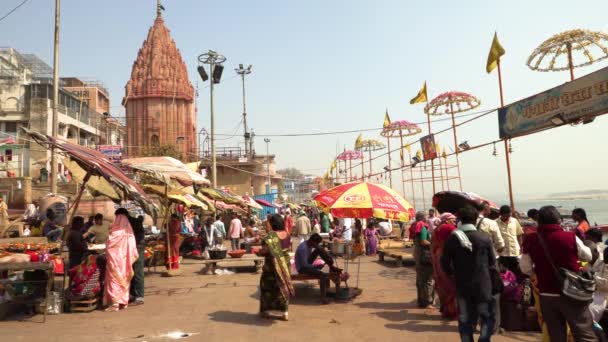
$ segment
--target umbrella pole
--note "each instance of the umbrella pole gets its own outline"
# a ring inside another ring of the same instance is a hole
[[[353,182],[352,169],[352,159],[350,159],[348,160],[349,168],[349,181]]]
[[[359,289],[359,285],[360,271],[361,260],[361,256],[358,256],[358,261],[357,274],[357,278],[356,289]]]
[[[414,177],[414,165],[413,167],[410,163],[410,179],[412,191],[412,198],[414,206],[415,209],[417,207],[416,202],[415,196]],[[408,157],[411,161],[411,154],[408,149]]]
[[[453,109],[453,103],[450,103],[450,110],[452,118],[453,131],[454,141],[454,148],[456,156],[457,167],[459,186],[460,184],[460,191],[462,191],[462,183],[460,170],[459,155],[459,150],[457,140],[457,136],[455,119],[455,115]]]
[[[390,137],[387,136],[387,141],[388,155],[388,159],[389,177],[389,186],[392,190],[392,167],[391,156]]]
[[[404,175],[404,164],[405,164],[403,156],[404,156],[403,145],[403,133],[401,129],[399,130],[400,136],[400,148],[401,166],[402,186],[402,192],[405,199],[406,195],[405,188]]]
[[[361,180],[364,181],[365,181],[365,177],[364,172],[365,174],[364,161],[364,155],[361,151],[361,165],[362,171]]]
[[[368,180],[370,180],[371,182],[372,174],[372,153],[371,146],[368,152],[369,152],[369,176]]]
[[[71,213],[69,217],[68,224],[71,224],[72,221],[78,208],[79,204],[87,182],[88,182],[91,176],[91,171],[87,172],[84,178],[76,198],[73,204],[71,209]]]
[[[426,211],[426,203],[424,185],[424,177],[423,170],[424,169],[420,168],[420,174],[421,180],[420,178],[421,186],[422,190],[423,210]]]
[[[573,65],[572,52],[572,48],[571,43],[567,43],[567,47],[568,61],[570,74],[571,80],[572,81],[574,80]]]

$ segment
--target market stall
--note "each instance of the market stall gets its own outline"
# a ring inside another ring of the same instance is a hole
[[[372,217],[382,219],[389,219],[407,222],[414,215],[413,208],[410,204],[397,193],[388,187],[383,185],[366,182],[353,182],[340,185],[322,192],[313,199],[320,208],[338,218],[352,218],[367,219]],[[345,261],[345,271],[348,272],[349,263],[349,259],[356,257],[362,253],[361,246],[348,246],[344,245],[344,252],[346,256]],[[358,289],[359,283],[360,258],[357,258],[357,282],[356,289]]]

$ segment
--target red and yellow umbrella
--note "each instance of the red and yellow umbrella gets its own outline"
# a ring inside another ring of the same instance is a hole
[[[334,217],[345,218],[367,218],[371,217],[395,220],[407,222],[414,214],[413,207],[397,193],[388,187],[383,185],[366,182],[350,182],[322,192],[314,198],[315,202],[324,210],[330,212]]]

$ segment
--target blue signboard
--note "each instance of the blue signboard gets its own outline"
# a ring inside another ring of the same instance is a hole
[[[586,120],[608,112],[608,66],[583,77],[506,106],[498,110],[499,130],[500,138],[510,138],[525,135],[563,124]]]

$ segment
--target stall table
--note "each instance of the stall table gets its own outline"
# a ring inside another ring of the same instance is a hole
[[[53,266],[53,262],[27,262],[23,263],[12,263],[0,264],[0,272],[7,271],[18,271],[37,270],[41,270],[46,271],[48,277],[47,281],[45,294],[44,301],[44,311],[43,322],[46,322],[46,318],[48,307],[48,301],[50,293],[51,292],[54,280]],[[18,300],[13,301],[24,304],[35,304],[39,303],[39,299],[35,298],[34,299]],[[9,279],[0,279],[0,282],[7,283],[13,282]]]

